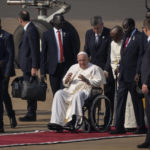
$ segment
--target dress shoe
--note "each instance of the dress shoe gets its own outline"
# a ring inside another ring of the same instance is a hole
[[[15,128],[17,126],[17,122],[15,117],[11,117],[10,120],[10,124],[11,128]]]
[[[116,129],[109,132],[111,134],[125,134],[126,133],[125,129]]]
[[[138,129],[135,128],[125,128],[126,132],[134,132]]]
[[[4,133],[4,128],[0,128],[0,133]]]
[[[111,130],[111,126],[108,126],[107,128],[106,126],[104,130],[108,132]]]
[[[133,133],[138,134],[143,134],[147,133],[147,129],[146,128],[144,129],[138,129]]]
[[[150,142],[145,142],[139,145],[136,146],[139,148],[150,148]]]
[[[111,130],[111,126],[99,125],[99,129],[106,131],[110,131]]]
[[[76,115],[73,115],[72,118],[72,120],[66,123],[67,124],[63,127],[67,128],[65,127],[72,129],[76,128],[75,127],[76,121]]]
[[[21,117],[20,116],[19,121],[36,121],[36,116],[31,116],[27,115],[23,117]]]
[[[63,126],[60,125],[55,123],[48,123],[47,127],[48,127],[49,130],[54,130],[58,132],[63,132]]]

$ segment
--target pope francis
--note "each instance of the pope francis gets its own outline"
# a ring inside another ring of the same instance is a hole
[[[52,113],[51,117],[50,124],[55,124],[63,126],[65,125],[65,123],[72,120],[72,116],[81,117],[82,115],[82,108],[84,104],[84,102],[88,97],[90,94],[92,86],[93,87],[99,87],[104,84],[106,83],[104,75],[103,70],[97,66],[93,64],[89,63],[89,59],[86,52],[79,52],[77,56],[78,62],[78,63],[70,67],[70,68],[66,74],[63,79],[63,83],[65,87],[64,89],[58,90],[54,96],[52,107]]]

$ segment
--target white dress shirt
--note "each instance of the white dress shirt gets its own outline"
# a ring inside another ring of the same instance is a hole
[[[24,27],[24,31],[28,30],[27,29],[27,28],[31,22],[31,21],[27,23]]]
[[[147,39],[148,42],[150,42],[150,35]]]
[[[98,44],[99,40],[99,38],[101,35],[103,31],[103,27],[101,33],[97,34],[96,32],[95,35],[95,43]]]

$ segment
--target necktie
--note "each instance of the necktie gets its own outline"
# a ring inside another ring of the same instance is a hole
[[[97,33],[95,36],[95,42],[96,48],[98,46],[99,42],[99,35]]]
[[[59,46],[60,54],[60,61],[62,64],[63,60],[63,47],[61,39],[60,31],[59,30],[57,31],[58,35]]]
[[[124,51],[127,46],[129,41],[129,37],[127,37],[125,42],[123,50],[124,48]]]

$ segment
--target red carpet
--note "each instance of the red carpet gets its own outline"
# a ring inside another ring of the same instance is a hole
[[[110,134],[106,132],[107,133],[69,133],[71,132],[58,133],[46,131],[41,131],[39,132],[24,133],[6,134],[1,134],[0,137],[0,147],[16,146],[21,145],[29,145],[46,144],[62,143],[73,142],[85,141],[92,140],[104,139],[111,138],[128,137],[138,136],[140,135],[135,135],[132,133],[127,133],[123,135],[110,135]]]

